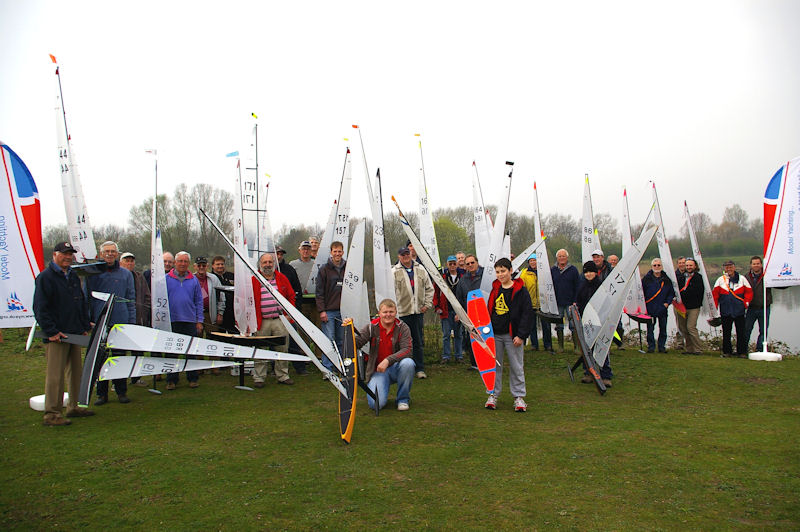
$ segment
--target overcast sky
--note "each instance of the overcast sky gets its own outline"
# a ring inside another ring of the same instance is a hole
[[[25,160],[38,184],[45,226],[65,222],[56,151],[54,54],[60,63],[67,116],[92,224],[126,223],[129,209],[152,194],[152,164],[143,150],[158,149],[160,190],[170,193],[178,183],[210,183],[233,191],[232,171],[225,153],[246,150],[254,111],[259,115],[260,170],[271,175],[270,207],[273,224],[324,223],[338,188],[347,137],[354,154],[353,215],[368,215],[360,151],[351,123],[362,126],[370,171],[381,168],[386,202],[393,193],[405,211],[417,210],[418,133],[422,134],[430,202],[433,208],[471,204],[471,161],[477,161],[487,203],[496,203],[506,160],[516,161],[511,210],[530,213],[533,181],[538,183],[542,212],[580,216],[584,172],[589,173],[595,210],[620,217],[622,187],[627,184],[633,223],[642,222],[650,203],[649,179],[656,181],[668,234],[679,232],[683,199],[718,222],[725,207],[738,202],[754,217],[761,217],[762,194],[771,175],[787,160],[800,154],[800,1],[645,2],[231,2],[54,2],[0,0],[0,137]]]

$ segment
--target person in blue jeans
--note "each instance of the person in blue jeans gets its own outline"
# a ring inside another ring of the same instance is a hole
[[[651,262],[651,268],[642,279],[643,292],[648,315],[652,318],[647,324],[647,345],[649,354],[656,350],[655,329],[656,321],[659,327],[658,344],[657,346],[660,353],[666,353],[668,309],[674,298],[674,289],[670,280],[664,272],[661,258],[654,258]]]
[[[411,331],[407,324],[397,318],[397,306],[392,299],[384,299],[379,305],[378,317],[373,319],[368,325],[360,329],[355,329],[357,349],[369,343],[369,354],[366,361],[365,381],[370,389],[377,394],[379,409],[384,408],[387,403],[390,386],[395,383],[398,385],[396,402],[398,410],[405,411],[409,410],[410,392],[416,367],[412,355],[412,342]],[[368,395],[367,399],[370,408],[374,408],[374,400]]]
[[[458,320],[453,308],[442,291],[439,290],[438,286],[434,286],[435,291],[433,301],[434,308],[441,321],[443,345],[442,356],[442,363],[450,362],[451,355],[455,357],[456,362],[461,362],[463,349],[462,336],[463,326]],[[444,279],[452,293],[455,294],[462,274],[457,267],[457,259],[455,255],[450,255],[447,260],[447,267],[442,274]],[[451,332],[453,337],[451,346]]]
[[[336,346],[341,354],[343,350],[343,339],[342,322],[340,309],[342,286],[345,273],[346,262],[343,258],[343,244],[338,241],[333,241],[330,247],[330,257],[325,265],[320,268],[316,280],[316,289],[315,296],[317,309],[319,313],[322,331]],[[334,365],[323,353],[322,362],[328,370],[334,370]]]

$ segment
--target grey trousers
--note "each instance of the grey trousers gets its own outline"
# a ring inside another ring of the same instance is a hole
[[[513,345],[513,338],[508,334],[495,334],[496,360],[496,372],[495,387],[493,393],[495,396],[499,396],[502,389],[502,383],[503,361],[505,351],[508,351],[508,359],[510,368],[509,383],[510,390],[513,397],[526,397],[526,391],[523,361],[523,345],[517,346]]]

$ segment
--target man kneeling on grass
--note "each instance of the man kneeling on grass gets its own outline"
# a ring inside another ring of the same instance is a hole
[[[510,370],[509,385],[514,401],[515,412],[525,412],[527,408],[525,401],[526,391],[523,361],[523,348],[525,339],[530,335],[533,311],[529,293],[521,279],[511,279],[512,263],[506,258],[500,258],[495,264],[496,279],[493,283],[487,306],[495,336],[496,356],[496,372],[495,387],[485,403],[485,408],[494,410],[502,387],[502,375],[504,351],[508,351],[508,355]]]
[[[370,346],[364,379],[370,389],[378,394],[379,408],[386,406],[390,385],[397,382],[397,409],[401,411],[409,410],[410,391],[416,366],[412,357],[412,341],[410,327],[397,318],[397,305],[392,299],[384,299],[379,305],[379,316],[362,329],[355,329],[357,349],[369,342]],[[370,408],[374,408],[374,400],[368,395],[367,399]]]

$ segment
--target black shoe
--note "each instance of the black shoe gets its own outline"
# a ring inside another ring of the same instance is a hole
[[[101,406],[107,403],[108,401],[107,397],[103,396],[98,396],[98,397],[94,404],[96,406]]]
[[[118,398],[119,402],[122,404],[126,404],[131,402],[131,400],[126,396],[128,395],[120,395]]]
[[[660,352],[658,353],[667,353],[667,350],[665,348],[663,349],[660,348],[658,351]]]
[[[655,351],[655,349],[651,347],[648,347],[647,349],[647,353],[654,353]]]

